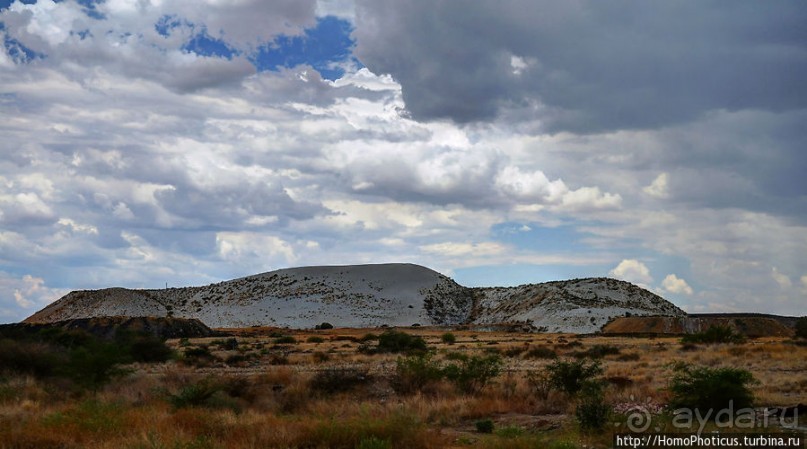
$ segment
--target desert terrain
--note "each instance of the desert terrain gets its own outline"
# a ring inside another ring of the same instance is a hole
[[[297,330],[255,327],[238,329],[220,329],[216,336],[166,339],[170,352],[163,360],[116,364],[118,371],[96,383],[85,383],[75,376],[37,372],[33,357],[57,346],[52,340],[24,338],[32,368],[22,363],[0,369],[0,448],[315,448],[611,448],[614,432],[628,432],[628,419],[647,418],[649,431],[680,432],[699,430],[675,427],[670,405],[675,393],[669,389],[677,366],[742,369],[754,378],[747,385],[753,397],[758,431],[787,432],[775,418],[761,428],[763,416],[776,408],[807,403],[807,345],[791,337],[744,338],[732,343],[687,343],[679,336],[617,336],[500,332],[469,328],[431,327]],[[576,393],[551,381],[560,363],[590,369],[588,379],[600,385],[592,403],[584,388]],[[14,340],[7,335],[0,339],[0,355],[6,362],[15,356],[9,345]],[[711,421],[704,430],[745,431],[749,429],[719,428]],[[157,344],[140,352],[159,352]]]

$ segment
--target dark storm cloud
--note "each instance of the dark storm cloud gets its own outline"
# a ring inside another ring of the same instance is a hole
[[[416,119],[450,118],[458,123],[494,119],[503,108],[522,107],[525,120],[540,119],[549,130],[583,132],[656,127],[690,120],[711,109],[756,109],[783,111],[807,107],[807,94],[802,80],[807,79],[807,9],[802,2],[634,2],[557,2],[537,1],[481,2],[398,2],[390,0],[362,2],[357,10],[357,57],[375,73],[390,73],[401,83],[407,107]]]

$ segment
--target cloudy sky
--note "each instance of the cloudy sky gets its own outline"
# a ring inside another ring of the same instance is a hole
[[[691,312],[749,311],[804,315],[807,303],[807,11],[804,1],[491,1],[137,0],[0,1],[0,323],[20,320],[71,290],[119,286],[135,288],[200,285],[290,266],[412,261],[441,271],[465,285],[511,285],[577,277],[610,276],[641,284]]]

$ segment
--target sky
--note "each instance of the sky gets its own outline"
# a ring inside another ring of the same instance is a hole
[[[467,286],[515,285],[581,277],[608,276],[642,285],[690,312],[757,312],[804,316],[807,306],[807,8],[803,1],[561,1],[237,0],[0,1],[0,323],[21,320],[72,290],[110,287],[157,288],[207,284],[281,268],[312,265],[407,262],[431,267]]]

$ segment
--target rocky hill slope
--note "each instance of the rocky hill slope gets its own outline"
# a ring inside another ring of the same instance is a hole
[[[523,323],[535,330],[546,332],[592,333],[600,330],[603,326],[616,317],[629,315],[640,316],[685,316],[683,311],[661,297],[630,283],[608,278],[587,278],[564,281],[560,281],[506,288],[475,288],[476,305],[472,322],[478,324]]]
[[[406,326],[414,324],[431,325],[477,324],[482,325],[517,324],[539,331],[588,333],[597,331],[612,318],[628,314],[645,315],[683,316],[684,312],[662,298],[630,283],[603,278],[595,278],[527,285],[507,288],[466,288],[434,270],[412,264],[365,265],[312,267],[284,269],[202,287],[136,290],[118,288],[72,292],[25,320],[30,323],[57,322],[71,319],[111,316],[145,316],[195,318],[214,328],[265,326],[312,327],[323,322],[345,327]]]

